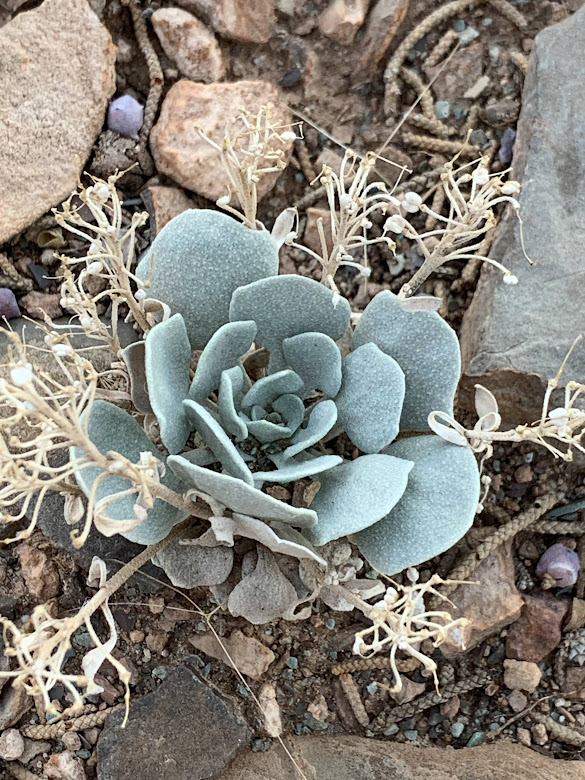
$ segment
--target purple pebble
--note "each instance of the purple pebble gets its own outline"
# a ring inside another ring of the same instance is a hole
[[[580,566],[578,554],[560,543],[556,543],[546,550],[539,560],[536,570],[537,576],[542,578],[546,573],[556,581],[558,587],[565,587],[574,585],[576,583]]]
[[[137,138],[138,134],[143,122],[144,107],[130,95],[125,95],[116,99],[110,103],[108,111],[108,128],[119,133],[120,135],[131,138]]]
[[[0,288],[0,318],[11,319],[20,316],[20,310],[13,291],[7,288]]]
[[[511,163],[513,156],[513,150],[516,137],[516,130],[511,127],[507,127],[502,135],[500,148],[498,153],[499,159],[502,163],[507,164]]]

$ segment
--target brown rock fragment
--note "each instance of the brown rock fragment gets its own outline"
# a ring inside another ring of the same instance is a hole
[[[23,576],[28,590],[34,600],[39,603],[43,603],[57,596],[59,592],[60,581],[57,569],[53,561],[42,551],[25,542],[16,547],[16,552],[19,557]]]
[[[537,595],[525,595],[525,605],[519,618],[509,630],[506,645],[506,654],[508,658],[537,663],[544,658],[556,648],[561,640],[561,625],[569,607],[569,602],[559,600],[547,591]]]
[[[410,0],[379,0],[369,12],[364,34],[360,42],[360,48],[362,52],[356,71],[356,77],[361,78],[373,74],[375,69],[384,57],[400,26],[406,15]]]
[[[154,185],[141,192],[141,196],[149,215],[152,234],[155,235],[174,217],[186,210],[195,207],[194,203],[180,188],[165,186]]]
[[[319,29],[324,36],[333,40],[343,46],[351,46],[358,30],[364,23],[370,0],[333,0],[330,4],[321,14],[318,21]]]
[[[274,0],[178,0],[179,4],[200,13],[219,35],[226,38],[247,43],[266,43],[270,37],[270,29],[274,19]]]
[[[459,50],[451,58],[447,66],[443,69],[444,63],[425,69],[426,74],[430,82],[436,75],[436,79],[433,83],[432,88],[437,100],[446,100],[452,102],[462,99],[465,92],[474,86],[482,75],[483,64],[483,44],[475,43],[467,47]]]
[[[33,319],[45,320],[45,315],[54,320],[62,316],[63,312],[60,305],[60,294],[43,293],[36,291],[31,291],[21,298],[19,302],[21,306]]]
[[[162,47],[169,58],[174,61],[181,73],[190,79],[207,83],[221,80],[225,74],[225,67],[221,50],[212,32],[198,19],[186,11],[176,8],[160,8],[153,13],[151,20]]]
[[[189,642],[207,655],[217,659],[228,665],[236,668],[243,674],[255,680],[260,679],[275,659],[275,655],[270,649],[253,637],[248,637],[237,629],[228,637],[223,637],[221,641],[226,650],[224,650],[215,636],[210,633],[199,636],[191,636]]]
[[[504,684],[509,688],[513,690],[519,690],[531,693],[536,689],[542,677],[542,673],[536,663],[524,661],[519,661],[511,659],[504,659]]]

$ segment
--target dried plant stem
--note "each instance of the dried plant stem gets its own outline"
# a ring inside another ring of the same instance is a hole
[[[406,83],[413,87],[420,100],[420,105],[423,113],[427,118],[431,120],[435,119],[434,114],[434,104],[432,95],[430,91],[424,83],[422,79],[414,70],[402,67],[400,71],[400,75]]]
[[[371,669],[383,670],[391,668],[391,658],[388,656],[375,656],[377,657],[352,659],[333,666],[331,672],[335,675],[339,675],[352,672]],[[413,671],[420,666],[420,660],[416,658],[396,659],[396,667],[400,673],[408,673]]]
[[[527,19],[507,0],[488,0],[489,4],[499,13],[505,18],[507,19],[520,29],[524,29],[527,25]]]
[[[441,121],[435,118],[420,114],[414,114],[409,117],[409,122],[422,129],[440,138],[445,140],[456,133],[455,129],[446,125]]]
[[[67,732],[76,732],[95,727],[103,724],[109,715],[123,708],[121,704],[106,709],[91,713],[69,720],[64,720],[54,723],[42,725],[26,725],[20,728],[20,732],[23,737],[37,740],[58,739]]]
[[[358,723],[365,728],[369,725],[370,719],[361,700],[358,688],[350,674],[343,673],[339,675],[339,679],[344,692]]]
[[[426,136],[415,134],[408,131],[403,131],[402,135],[402,139],[405,144],[409,146],[414,146],[423,151],[434,153],[439,153],[451,156],[460,154],[463,157],[472,158],[480,156],[481,154],[477,147],[472,146],[465,142],[452,141]]]
[[[13,290],[31,290],[33,286],[32,280],[27,279],[20,274],[12,262],[5,253],[0,253],[0,285],[8,287]]]
[[[530,531],[538,533],[576,536],[581,536],[585,535],[585,525],[582,521],[568,522],[549,520],[541,520],[536,522],[531,526]]]
[[[525,55],[518,51],[514,51],[510,53],[510,59],[514,65],[516,65],[522,73],[524,77],[527,75],[529,64],[529,60]]]
[[[458,39],[458,35],[456,31],[450,28],[439,40],[426,58],[424,64],[426,68],[432,68],[439,64],[448,53],[450,49],[454,46]]]
[[[313,182],[318,175],[311,161],[306,144],[303,140],[298,140],[295,147],[300,167],[302,172],[308,182]]]
[[[490,675],[484,671],[480,671],[471,677],[445,686],[440,693],[432,692],[423,695],[407,703],[394,708],[389,712],[386,718],[386,726],[413,716],[426,710],[435,705],[447,701],[455,696],[486,685],[491,679]]]
[[[560,741],[573,746],[582,748],[585,744],[585,735],[556,721],[552,718],[544,714],[533,711],[530,716],[532,720],[544,725],[551,736]]]

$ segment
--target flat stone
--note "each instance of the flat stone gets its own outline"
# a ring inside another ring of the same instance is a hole
[[[77,186],[78,179],[103,124],[107,104],[115,89],[115,47],[108,32],[85,0],[45,0],[38,8],[19,14],[0,30],[0,244],[29,225],[53,206],[60,204]]]
[[[557,599],[547,591],[537,595],[524,595],[525,605],[522,610],[520,617],[509,630],[506,643],[506,654],[508,658],[537,663],[551,653],[559,644],[561,640],[561,625],[569,607],[569,601]]]
[[[350,736],[336,737],[297,737],[286,740],[287,746],[306,777],[321,780],[480,780],[582,780],[583,770],[578,762],[553,760],[520,745],[504,742],[492,745],[446,751],[442,748],[430,747],[422,749],[412,745]],[[297,780],[299,775],[292,762],[280,746],[275,745],[264,753],[244,752],[224,771],[213,780]]]
[[[359,79],[369,76],[373,76],[376,68],[384,57],[406,15],[409,5],[409,0],[378,0],[369,12],[363,36],[360,41],[360,47],[361,55],[356,70],[354,78]]]
[[[225,66],[221,50],[213,33],[198,19],[186,11],[178,8],[160,8],[152,14],[151,20],[162,47],[166,54],[177,66],[180,72],[191,80],[208,83],[222,79],[225,74]]]
[[[172,672],[156,690],[132,703],[126,728],[121,728],[125,712],[119,711],[109,717],[98,742],[98,780],[200,780],[217,775],[248,742],[248,727],[232,702],[218,693],[209,683],[202,681],[188,666],[182,665]]]
[[[178,0],[179,4],[204,16],[205,19],[220,36],[245,43],[264,43],[269,40],[271,28],[274,21],[274,0]]]
[[[211,657],[219,660],[233,668],[237,669],[241,674],[248,676],[255,680],[260,679],[275,659],[274,653],[257,639],[247,636],[237,629],[228,637],[223,637],[220,643],[212,633],[191,636],[189,640],[195,647]]]
[[[16,688],[11,685],[10,687],[4,687],[0,699],[0,731],[8,728],[17,723],[20,719],[33,706],[33,698],[26,693],[22,688]]]
[[[530,694],[536,689],[542,678],[542,673],[536,663],[525,661],[519,661],[512,659],[504,659],[504,684],[509,688],[515,691],[524,691]]]
[[[181,79],[173,85],[165,97],[158,121],[151,133],[150,140],[152,152],[159,171],[170,177],[187,189],[193,191],[214,202],[228,193],[228,180],[220,165],[217,151],[197,133],[197,126],[218,145],[222,144],[227,124],[237,113],[241,105],[253,113],[268,103],[273,103],[272,121],[281,127],[291,124],[292,118],[289,109],[280,101],[277,89],[271,83],[260,81],[242,81],[234,83],[216,83],[207,85]],[[260,176],[258,184],[258,198],[262,197],[272,189],[281,172],[278,171]],[[292,149],[292,140],[279,145],[289,155]]]
[[[195,207],[194,201],[185,194],[183,190],[175,187],[154,185],[147,188],[141,192],[141,197],[149,214],[150,219],[151,235],[157,235],[167,223],[173,218],[184,211]]]
[[[576,336],[585,330],[585,311],[582,301],[585,290],[585,268],[582,261],[585,227],[582,217],[582,204],[585,197],[585,180],[581,173],[585,163],[585,137],[581,131],[585,121],[585,93],[574,63],[581,60],[585,44],[585,7],[561,23],[547,28],[537,35],[523,92],[523,103],[514,150],[512,178],[526,184],[518,196],[526,251],[535,263],[530,266],[522,250],[520,226],[514,214],[508,213],[499,228],[490,256],[505,265],[520,281],[515,287],[502,284],[502,274],[484,266],[473,301],[464,318],[461,341],[465,369],[464,386],[470,387],[479,380],[496,394],[503,416],[515,424],[531,422],[540,416],[544,386],[557,372]],[[583,348],[580,344],[561,377],[560,387],[570,380],[583,380]]]
[[[370,0],[333,0],[330,4],[320,15],[318,21],[319,31],[325,36],[343,46],[349,46],[353,43],[356,33],[363,24],[367,13]]]
[[[524,602],[515,584],[514,564],[512,552],[512,541],[497,547],[474,571],[471,580],[480,584],[462,584],[449,596],[457,608],[449,610],[454,618],[467,618],[470,622],[464,633],[466,651],[475,647],[488,637],[498,632],[518,618]],[[445,657],[451,657],[461,652],[461,648],[453,641],[449,640],[440,647]],[[483,534],[479,530],[472,533],[479,542]]]

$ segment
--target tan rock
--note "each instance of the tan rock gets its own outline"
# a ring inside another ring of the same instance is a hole
[[[39,603],[43,603],[57,596],[59,592],[60,582],[58,571],[53,561],[41,550],[25,542],[16,547],[16,552],[19,558],[24,579],[28,590],[35,601]]]
[[[410,0],[378,0],[369,13],[364,34],[360,42],[361,56],[356,71],[356,78],[362,78],[368,75],[373,75],[374,71],[385,55],[407,13]]]
[[[565,672],[565,679],[563,689],[566,693],[575,693],[575,697],[581,701],[585,700],[585,667],[568,667]]]
[[[115,89],[115,47],[108,32],[85,0],[46,0],[38,8],[19,14],[0,30],[0,244],[26,227],[50,208],[62,202],[74,190],[94,142],[101,130],[108,101]]]
[[[12,761],[20,758],[24,751],[24,741],[19,731],[15,729],[7,729],[0,734],[0,758],[1,758],[7,761]]]
[[[151,232],[155,236],[174,217],[186,210],[195,207],[195,203],[180,188],[165,186],[154,185],[142,191],[141,196],[150,217]]]
[[[282,734],[282,722],[280,710],[276,697],[276,690],[273,683],[264,683],[260,688],[258,699],[260,708],[262,715],[264,728],[269,737],[275,738]]]
[[[519,661],[511,659],[504,659],[504,683],[509,689],[524,691],[531,694],[537,687],[541,680],[542,674],[536,663],[524,661]]]
[[[319,220],[322,220],[323,227],[326,241],[327,251],[330,252],[332,248],[332,238],[330,216],[330,210],[325,208],[309,207],[306,212],[307,218],[306,224],[303,236],[303,242],[307,247],[315,252],[322,257],[322,250],[318,227]]]
[[[44,320],[46,315],[53,320],[59,319],[63,314],[60,304],[60,294],[43,293],[36,291],[31,291],[21,298],[19,302],[21,307],[28,314],[35,319]]]
[[[466,650],[471,649],[518,618],[523,605],[523,600],[515,585],[514,563],[512,553],[512,542],[500,546],[485,559],[474,571],[471,579],[479,584],[465,584],[458,587],[450,597],[457,609],[450,608],[451,615],[458,618],[466,618],[470,621],[464,632]],[[440,647],[444,655],[449,658],[461,652],[461,648],[452,641],[448,641]],[[473,537],[479,540],[485,533],[474,532]]]
[[[509,630],[506,643],[506,655],[510,658],[537,663],[543,659],[557,647],[561,640],[561,626],[569,607],[569,601],[558,599],[548,592],[535,595],[531,594],[525,596],[525,604],[520,617]]]
[[[269,40],[271,27],[274,21],[274,0],[178,0],[179,4],[202,14],[217,33],[222,37],[246,43],[264,43]]]
[[[422,749],[413,745],[349,736],[337,737],[294,737],[287,741],[288,750],[295,756],[296,763],[301,766],[305,776],[322,780],[410,780],[521,780],[583,780],[583,770],[579,762],[549,759],[523,746],[507,742],[446,752],[444,748],[431,747]],[[266,752],[243,752],[225,769],[215,776],[213,780],[293,780],[297,775],[289,757],[280,746],[276,745]]]
[[[214,201],[228,193],[228,180],[221,168],[217,151],[198,134],[197,127],[218,144],[222,143],[227,123],[234,117],[241,106],[253,112],[270,103],[274,105],[272,120],[279,125],[289,125],[292,120],[289,109],[280,101],[277,89],[269,83],[260,81],[243,81],[235,83],[218,83],[206,85],[181,79],[170,89],[163,103],[159,119],[151,133],[151,148],[159,171],[169,176],[186,188]],[[260,177],[258,191],[259,199],[272,189],[281,172],[277,171]],[[281,144],[288,158],[292,149],[292,140]]]
[[[248,637],[237,629],[228,637],[223,637],[221,643],[225,646],[225,651],[213,634],[209,633],[202,635],[193,635],[189,640],[194,646],[208,655],[236,668],[243,674],[256,680],[261,678],[275,658],[274,652],[253,637]]]
[[[51,780],[85,780],[86,775],[83,763],[75,754],[67,750],[60,753],[53,754],[45,765],[44,770],[45,775]]]
[[[213,33],[198,19],[186,11],[178,8],[160,8],[153,13],[151,20],[162,47],[169,58],[174,61],[181,73],[190,79],[207,83],[221,80],[225,74],[225,66],[221,50]]]
[[[424,692],[426,687],[424,683],[417,683],[404,676],[402,678],[402,689],[398,692],[390,694],[391,696],[398,705],[404,704],[411,701]]]
[[[533,725],[530,729],[533,741],[536,745],[543,746],[548,742],[548,735],[545,725],[540,723]]]
[[[523,710],[527,705],[528,701],[527,697],[520,690],[516,689],[507,697],[509,702],[510,706],[514,712],[519,712]]]
[[[353,42],[358,29],[363,25],[367,13],[370,0],[332,0],[331,4],[319,16],[318,24],[320,32],[325,36],[344,46],[350,46]]]

